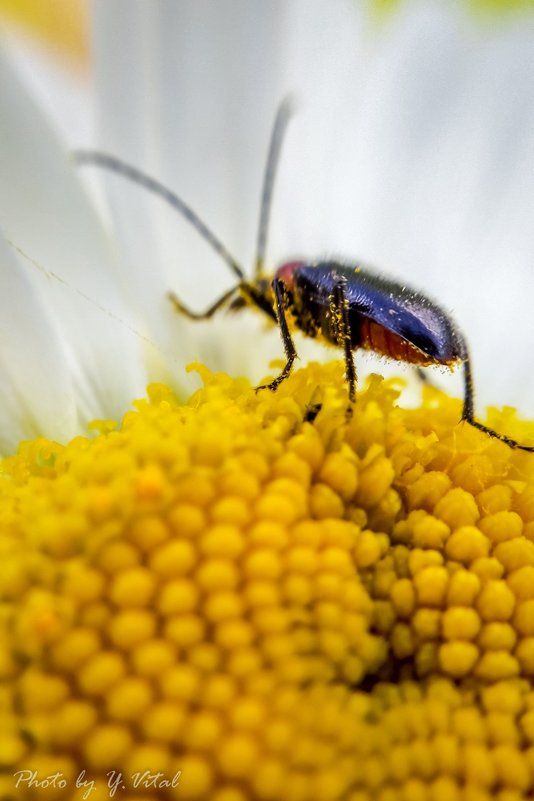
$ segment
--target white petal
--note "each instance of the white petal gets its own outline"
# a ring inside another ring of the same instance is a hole
[[[0,235],[0,398],[0,450],[5,453],[14,449],[20,440],[40,435],[65,442],[79,430],[78,409],[71,368],[60,334],[47,306],[28,274],[27,265],[18,257],[16,252]]]
[[[6,47],[10,60],[25,83],[36,96],[46,113],[52,120],[67,141],[78,142],[93,135],[94,115],[89,95],[91,86],[89,78],[81,66],[76,69],[67,69],[67,64],[54,58],[44,43],[40,43],[35,37],[25,36],[21,26],[13,30],[5,26],[2,30],[3,43]]]
[[[112,247],[83,191],[68,156],[0,52],[0,224],[7,239],[47,272],[59,279],[49,282],[47,299],[61,328],[61,332],[79,367],[85,390],[85,405],[91,416],[116,416],[121,414],[135,395],[143,392],[145,382],[139,352],[139,342],[117,319],[129,319],[114,275],[115,267]]]

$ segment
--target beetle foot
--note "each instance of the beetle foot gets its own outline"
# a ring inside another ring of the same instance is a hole
[[[278,387],[281,382],[280,380],[276,379],[275,380],[268,384],[262,385],[255,387],[255,392],[259,392],[261,390],[268,389],[274,392]]]
[[[322,408],[322,403],[312,403],[306,407],[304,417],[304,421],[307,422],[313,423],[313,422]]]

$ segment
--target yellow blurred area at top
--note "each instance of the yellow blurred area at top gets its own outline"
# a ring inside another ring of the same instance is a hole
[[[0,0],[0,20],[14,23],[29,33],[55,54],[61,56],[65,56],[83,66],[88,59],[88,0]]]
[[[500,14],[510,12],[534,10],[534,0],[464,0],[464,6],[476,13],[480,12],[483,15],[494,13]],[[403,6],[407,5],[407,0],[372,0],[372,6],[380,13],[396,10]]]

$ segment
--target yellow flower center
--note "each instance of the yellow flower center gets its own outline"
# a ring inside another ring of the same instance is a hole
[[[17,456],[4,460],[0,474],[0,675],[1,679],[0,796],[12,799],[82,799],[86,782],[95,782],[88,799],[109,798],[113,780],[121,783],[121,799],[209,799],[213,801],[337,801],[451,799],[527,798],[534,782],[534,458],[462,424],[457,425],[461,405],[428,388],[420,409],[395,408],[396,384],[373,377],[347,423],[342,364],[297,370],[275,393],[255,391],[245,382],[199,369],[205,384],[184,406],[164,387],[155,385],[115,431],[104,421],[95,439],[79,437],[64,447],[43,439],[23,444]],[[529,429],[509,412],[495,426],[525,440]]]

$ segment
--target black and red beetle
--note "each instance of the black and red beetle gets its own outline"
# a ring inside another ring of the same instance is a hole
[[[463,363],[464,375],[464,402],[461,420],[513,448],[534,452],[534,446],[523,445],[474,419],[474,391],[470,360],[466,340],[446,312],[426,296],[391,279],[381,277],[361,266],[328,261],[293,261],[283,264],[270,276],[263,272],[272,195],[283,136],[291,113],[291,101],[287,99],[279,106],[272,132],[263,183],[255,274],[248,280],[240,264],[193,210],[178,196],[156,180],[116,158],[98,151],[78,151],[74,154],[78,163],[98,165],[120,174],[160,196],[181,213],[231,268],[239,282],[202,313],[193,312],[171,292],[169,298],[178,312],[193,320],[207,320],[222,308],[238,309],[248,305],[258,308],[279,326],[287,362],[280,374],[270,383],[256,388],[275,390],[289,375],[297,355],[288,320],[308,337],[319,338],[344,351],[350,408],[356,399],[356,375],[353,353],[360,348],[370,350],[389,358],[418,366],[443,365],[451,368]]]

